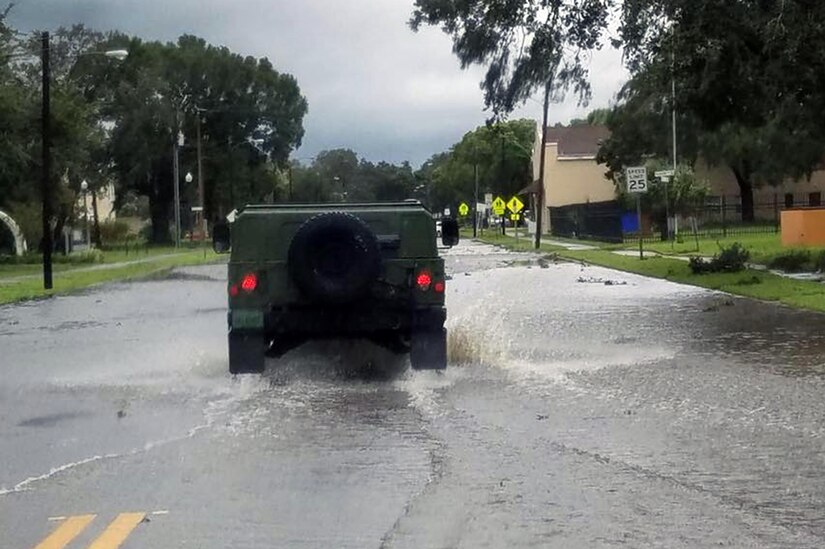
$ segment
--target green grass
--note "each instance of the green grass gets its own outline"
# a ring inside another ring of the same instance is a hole
[[[223,261],[226,256],[218,256],[210,250],[204,255],[202,250],[177,253],[172,257],[160,257],[148,262],[133,263],[108,269],[93,270],[73,269],[55,270],[54,289],[50,291],[43,290],[41,278],[26,279],[21,281],[6,283],[0,282],[0,304],[4,304],[69,292],[103,283],[143,277],[165,271],[175,267],[213,263]],[[15,267],[31,267],[27,265]]]
[[[793,250],[808,250],[814,256],[825,248],[819,247],[783,247],[780,234],[762,233],[713,238],[700,238],[698,249],[694,239],[686,233],[682,237],[684,242],[644,242],[644,249],[666,255],[693,256],[711,257],[719,252],[722,247],[729,247],[735,243],[739,243],[750,252],[750,262],[755,264],[768,265],[775,257]],[[606,250],[624,249],[633,250],[638,250],[638,242],[628,242],[620,245],[584,240],[554,239],[590,245]]]
[[[505,246],[509,249],[517,251],[535,251],[533,236],[521,233],[517,241],[515,237],[511,236],[505,236],[500,233],[489,229],[484,231],[484,234],[479,236],[479,240],[495,245]],[[551,252],[563,249],[559,247],[544,243],[542,243],[542,250]],[[462,238],[472,239],[472,230],[462,233]]]
[[[579,251],[556,250],[560,257],[619,270],[725,292],[746,297],[781,303],[793,307],[825,312],[825,284],[815,282],[794,280],[761,271],[747,270],[737,273],[728,273],[701,275],[695,275],[690,271],[687,261],[664,257],[651,257],[642,261],[636,256],[622,256],[607,250]],[[497,242],[510,247],[506,242]],[[480,240],[488,242],[486,237]]]
[[[782,247],[780,235],[776,234],[764,233],[766,234],[751,234],[714,238],[699,238],[698,252],[695,240],[685,235],[683,243],[675,242],[667,242],[645,243],[645,248],[664,254],[681,255],[691,255],[712,256],[720,251],[720,247],[728,247],[737,242],[750,251],[751,255],[751,261],[755,263],[766,263],[772,257],[790,249]]]
[[[65,262],[60,254],[54,254],[53,272],[64,272],[79,269],[86,269],[95,265],[125,262],[142,261],[165,255],[190,253],[201,250],[201,248],[184,247],[177,249],[172,246],[160,246],[156,247],[142,247],[137,250],[132,249],[127,252],[122,249],[98,252],[100,261],[89,261]],[[0,282],[3,278],[35,275],[43,271],[40,256],[33,254],[26,259],[27,263],[15,264],[0,264]]]

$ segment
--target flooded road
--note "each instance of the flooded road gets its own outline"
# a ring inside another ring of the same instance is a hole
[[[384,547],[388,548],[569,547],[818,547],[825,545],[825,405],[823,316],[597,268],[508,252],[468,242],[447,253],[451,364],[446,372],[414,372],[367,345],[310,345],[269,364],[268,374],[232,379],[225,371],[225,266],[182,269],[167,278],[106,286],[86,293],[0,309],[0,547],[115,548],[145,548]],[[391,363],[386,371],[363,370],[364,362]]]

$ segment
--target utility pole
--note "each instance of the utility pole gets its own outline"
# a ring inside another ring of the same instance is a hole
[[[180,245],[180,234],[181,230],[180,209],[180,194],[179,153],[179,149],[182,139],[182,134],[179,129],[179,123],[178,114],[176,111],[175,115],[173,139],[173,178],[174,200],[175,245],[177,249]]]
[[[43,32],[41,36],[42,100],[42,126],[41,130],[42,144],[42,179],[41,183],[42,205],[42,228],[43,234],[42,238],[43,254],[43,279],[44,289],[49,290],[53,288],[52,254],[53,248],[53,237],[51,224],[52,214],[51,161],[50,89],[50,37],[48,32]]]
[[[289,166],[288,177],[288,189],[289,203],[293,202],[293,168],[291,162]]]
[[[505,151],[505,139],[504,134],[502,129],[501,138],[501,154],[500,171],[499,169],[500,176],[500,180],[499,184],[502,185],[502,192],[503,190],[504,177]],[[506,227],[503,219],[502,218],[501,228],[502,232],[502,236],[506,236]],[[499,124],[499,128],[501,128],[501,124]]]
[[[545,179],[546,157],[547,131],[551,85],[551,81],[549,79],[545,87],[543,107],[543,123],[540,131],[542,132],[540,157],[539,182],[537,192],[536,213],[535,249],[540,249],[541,245],[542,222],[545,196],[545,191],[544,187]]]
[[[674,176],[669,180],[675,181],[677,165],[677,122],[676,99],[675,66],[675,27],[672,34],[671,68],[671,82],[672,124],[672,140],[673,166]],[[670,222],[670,211],[668,187],[669,183],[665,182],[666,215],[668,220],[668,227]],[[674,225],[673,238],[678,235],[678,225],[677,216],[674,214]]]
[[[205,214],[205,186],[203,177],[202,160],[201,127],[201,115],[200,110],[196,108],[196,113],[197,119],[196,124],[197,146],[197,156],[198,184],[199,200],[201,209],[200,213],[202,236],[204,251],[206,244],[207,222]]]
[[[478,236],[478,195],[479,191],[478,170],[478,163],[477,158],[474,161],[474,200],[473,211],[474,217],[473,230],[473,234],[474,238]]]

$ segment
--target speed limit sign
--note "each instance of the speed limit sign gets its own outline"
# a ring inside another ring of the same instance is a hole
[[[640,167],[630,167],[626,168],[626,172],[627,192],[632,193],[646,193],[648,190],[647,171],[645,166]]]

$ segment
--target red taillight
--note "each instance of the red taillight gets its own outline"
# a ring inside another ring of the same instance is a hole
[[[445,283],[442,281],[440,281],[435,283],[434,288],[435,292],[441,294],[439,293],[444,293],[445,289]]]
[[[432,283],[432,277],[430,273],[426,271],[423,271],[417,276],[416,283],[421,291],[427,291]]]
[[[241,289],[245,292],[249,293],[255,291],[257,287],[258,283],[258,276],[254,273],[247,273],[243,278],[240,285]]]
[[[232,297],[237,297],[239,293],[239,289],[237,285],[238,284],[233,284],[229,289],[229,295]]]

